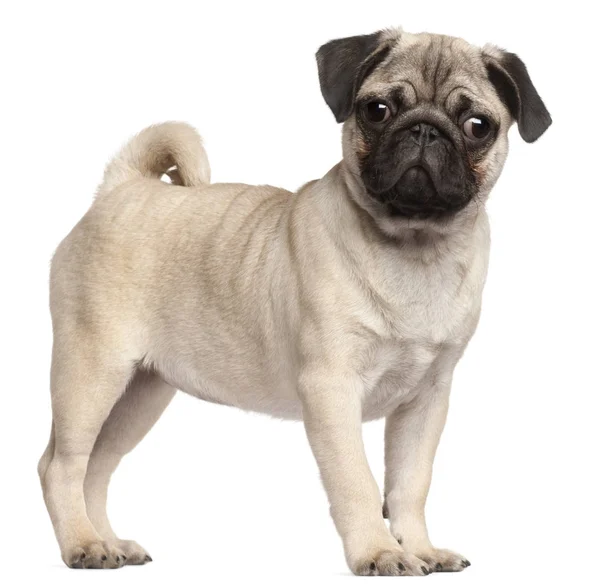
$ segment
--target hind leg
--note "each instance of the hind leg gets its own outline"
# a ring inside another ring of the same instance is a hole
[[[53,430],[49,444],[39,464],[40,477],[45,500],[54,528],[64,562],[70,567],[91,568],[116,568],[124,564],[123,553],[104,542],[87,515],[84,493],[84,483],[89,459],[101,429],[110,412],[124,391],[133,371],[135,358],[110,350],[106,340],[75,328],[66,336],[61,332],[56,332],[52,364],[51,382],[53,417]]]
[[[84,489],[88,517],[97,531],[109,545],[124,553],[126,564],[142,564],[152,560],[146,551],[134,541],[119,539],[113,530],[107,516],[106,507],[108,488],[111,476],[124,455],[131,451],[142,439],[156,422],[172,399],[176,390],[154,374],[140,369],[134,376],[129,384],[125,393],[114,406],[97,439],[89,461],[85,480]]]

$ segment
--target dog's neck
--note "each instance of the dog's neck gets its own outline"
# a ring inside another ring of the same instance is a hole
[[[464,254],[467,249],[473,246],[482,228],[487,232],[487,215],[483,203],[474,201],[453,217],[442,222],[404,219],[376,219],[361,203],[368,200],[364,197],[364,188],[358,176],[349,169],[344,159],[327,173],[323,178],[312,184],[323,197],[322,206],[327,209],[322,211],[332,232],[336,234],[338,239],[345,240],[347,236],[361,234],[366,241],[373,245],[381,244],[385,248],[396,247],[403,256],[429,265],[441,261],[449,255],[455,256]],[[346,244],[352,248],[358,243],[354,242]]]

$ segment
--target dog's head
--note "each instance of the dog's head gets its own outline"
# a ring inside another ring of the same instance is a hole
[[[483,202],[499,175],[507,153],[507,132],[513,121],[517,122],[520,134],[526,142],[536,141],[551,123],[551,118],[535,88],[523,63],[516,55],[491,47],[477,48],[458,38],[427,34],[412,35],[398,30],[386,30],[374,34],[331,41],[320,48],[317,57],[322,93],[338,122],[344,122],[344,158],[348,169],[364,188],[354,196],[387,233],[394,234],[404,226],[433,225],[443,226]]]

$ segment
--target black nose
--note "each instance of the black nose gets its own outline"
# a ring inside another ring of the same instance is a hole
[[[441,134],[439,130],[433,126],[425,123],[421,123],[415,125],[410,128],[410,136],[414,142],[421,146],[428,146],[436,142],[439,138]]]

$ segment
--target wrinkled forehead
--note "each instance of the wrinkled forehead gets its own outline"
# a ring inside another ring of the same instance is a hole
[[[429,102],[447,106],[448,101],[459,100],[461,95],[465,95],[472,100],[488,102],[495,101],[495,93],[487,78],[487,74],[480,49],[461,39],[442,35],[402,33],[400,37],[392,41],[392,48],[384,60],[369,75],[358,92],[358,99],[370,96],[383,96],[398,88],[414,103]]]

